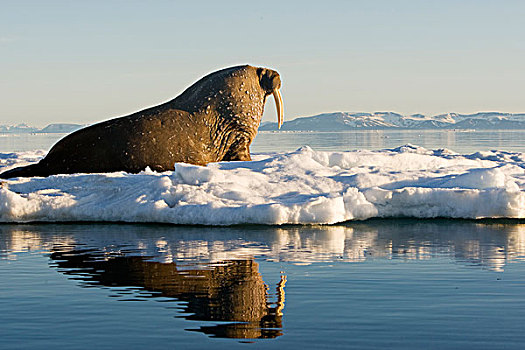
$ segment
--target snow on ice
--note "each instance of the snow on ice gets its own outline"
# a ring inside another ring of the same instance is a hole
[[[525,153],[495,151],[461,155],[445,149],[429,150],[411,144],[394,149],[377,151],[320,152],[306,147],[287,153],[256,155],[253,162],[232,162],[214,163],[204,167],[178,163],[174,172],[155,173],[147,169],[138,175],[125,173],[57,175],[46,178],[21,178],[0,181],[0,222],[69,221],[156,222],[180,224],[225,225],[248,223],[259,224],[327,224],[378,217],[451,218],[525,218]],[[45,152],[0,153],[0,171],[38,160]]]

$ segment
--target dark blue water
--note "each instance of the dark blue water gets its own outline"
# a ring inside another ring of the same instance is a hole
[[[42,349],[53,348],[76,349],[208,348],[363,349],[522,349],[525,336],[525,224],[513,221],[377,220],[336,226],[295,226],[281,227],[243,226],[223,228],[158,225],[110,225],[96,224],[0,225],[0,349]]]

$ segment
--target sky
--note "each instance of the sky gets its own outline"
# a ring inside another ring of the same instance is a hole
[[[525,112],[525,1],[446,0],[434,1],[415,0],[361,1],[198,1],[47,1],[0,0],[0,124],[26,123],[35,126],[44,126],[50,123],[91,123],[131,113],[172,99],[201,77],[217,69],[246,63],[273,68],[281,74],[286,120],[333,111],[359,112],[392,111],[404,114],[422,113],[429,115],[452,112],[471,113],[482,111]],[[263,120],[276,120],[273,101],[268,99]]]

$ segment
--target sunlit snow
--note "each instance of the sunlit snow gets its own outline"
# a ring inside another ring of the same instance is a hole
[[[126,173],[58,175],[45,178],[21,178],[1,181],[0,194],[0,222],[64,221],[157,222],[181,224],[225,225],[246,223],[269,224],[326,224],[377,217],[456,218],[525,218],[525,153],[494,151],[461,155],[445,149],[429,150],[411,144],[394,149],[376,151],[320,152],[307,147],[286,153],[255,155],[253,162],[228,162],[211,164],[206,167],[178,163],[174,172],[157,173],[147,170],[139,174]],[[0,153],[0,171],[35,161],[45,153],[45,152]]]

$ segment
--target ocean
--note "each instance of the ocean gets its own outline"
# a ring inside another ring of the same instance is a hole
[[[328,225],[310,224],[241,224],[223,226],[112,222],[0,223],[0,349],[35,349],[57,347],[71,349],[133,349],[165,347],[204,349],[258,348],[313,349],[466,349],[521,349],[525,338],[525,220],[518,218],[422,218],[404,217],[349,220]],[[290,152],[270,159],[269,163],[283,168],[290,183],[295,170],[290,170],[310,160],[331,156],[331,168],[340,168],[336,174],[326,174],[328,167],[307,166],[312,173],[302,184],[327,177],[345,185],[345,157],[333,152],[364,150],[380,152],[363,154],[386,164],[384,149],[401,149],[387,155],[412,162],[439,160],[434,170],[445,177],[421,183],[422,172],[370,170],[366,178],[350,179],[355,187],[365,180],[387,178],[419,185],[436,198],[452,191],[458,195],[451,200],[440,199],[437,205],[448,214],[470,203],[473,209],[481,199],[464,199],[476,191],[485,193],[491,208],[511,186],[522,186],[523,171],[521,153],[525,153],[525,131],[361,131],[353,133],[259,133],[251,150],[259,154]],[[59,135],[0,136],[0,152],[23,152],[49,148]],[[62,178],[61,192],[45,190],[47,198],[84,196],[83,192],[65,188],[70,182]],[[288,211],[299,204],[290,191],[279,195]],[[471,170],[467,177],[452,176],[444,170],[451,160],[454,169]],[[19,183],[14,188],[28,198],[37,184]],[[78,177],[70,188],[93,187],[87,177]],[[310,206],[299,218],[330,214]],[[231,187],[227,200],[249,201]],[[189,168],[180,173],[209,178],[221,173],[201,174]],[[416,203],[410,213],[432,212]],[[516,197],[513,209],[524,210],[520,197]],[[240,170],[235,175],[239,182],[245,181]],[[391,181],[383,187],[396,193]],[[134,197],[130,197],[128,212],[133,210]],[[504,170],[494,173],[491,162]],[[78,208],[75,215],[79,214],[91,206]],[[99,178],[98,186],[111,179]],[[105,186],[100,192],[112,197]],[[410,201],[404,201],[398,209],[404,209]],[[353,162],[357,153],[348,154]],[[487,165],[479,170],[477,163]]]
[[[273,152],[292,151],[302,146],[307,145],[318,151],[345,151],[359,149],[377,150],[388,148],[393,148],[406,144],[412,144],[431,149],[447,148],[459,153],[491,150],[495,149],[509,151],[525,152],[525,130],[461,130],[358,130],[350,132],[260,132],[255,139],[251,147],[252,152]],[[65,134],[47,134],[0,134],[0,152],[27,151],[38,149],[48,149]]]

